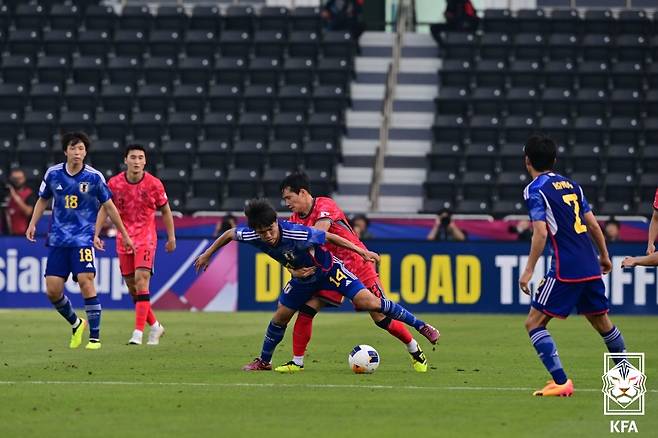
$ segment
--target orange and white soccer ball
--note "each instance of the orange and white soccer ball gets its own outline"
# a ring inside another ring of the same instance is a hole
[[[352,371],[357,374],[369,374],[374,372],[378,367],[380,363],[380,357],[378,352],[371,346],[363,344],[355,346],[348,356],[349,365]]]

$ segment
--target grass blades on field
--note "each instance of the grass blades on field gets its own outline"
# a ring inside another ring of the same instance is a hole
[[[0,315],[0,425],[0,437],[227,437],[260,435],[271,437],[409,436],[424,437],[599,436],[610,433],[610,418],[602,413],[601,380],[604,344],[583,318],[552,322],[549,328],[555,339],[565,368],[577,387],[574,398],[532,398],[532,389],[540,388],[548,378],[523,329],[524,315],[435,314],[422,316],[442,331],[441,345],[435,351],[418,335],[433,367],[427,374],[415,374],[403,345],[372,324],[366,314],[323,313],[317,317],[304,372],[294,375],[280,375],[273,372],[245,373],[239,368],[258,354],[270,313],[194,313],[160,312],[159,316],[167,331],[159,346],[126,346],[132,329],[132,312],[104,311],[101,351],[68,350],[69,327],[55,311],[3,311]],[[641,435],[652,436],[658,425],[658,317],[612,317],[622,331],[630,351],[646,352],[647,383],[646,416],[635,418]],[[379,350],[382,364],[374,375],[353,375],[347,366],[347,356],[353,345],[367,343]],[[291,354],[291,326],[273,359],[275,365],[288,361]]]

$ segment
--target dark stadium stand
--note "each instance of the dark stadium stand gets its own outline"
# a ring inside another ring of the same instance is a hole
[[[95,139],[87,161],[109,176],[119,170],[121,146],[131,142],[143,142],[149,149],[150,169],[165,181],[175,208],[184,211],[233,209],[241,204],[235,198],[260,195],[276,197],[280,174],[302,165],[310,170],[317,194],[330,194],[335,186],[335,166],[340,158],[340,140],[345,128],[345,111],[350,105],[349,91],[357,45],[349,33],[322,31],[318,8],[299,7],[293,10],[277,7],[230,6],[226,8],[195,6],[189,16],[182,7],[162,6],[153,12],[145,6],[126,5],[119,15],[111,8],[90,0],[40,1],[0,0],[0,174],[15,166],[28,167],[32,184],[38,184],[37,174],[62,157],[57,140],[61,130],[83,129]]]
[[[654,164],[658,149],[658,67],[658,12],[652,19],[642,10],[622,10],[617,16],[609,11],[589,10],[580,14],[575,10],[553,10],[551,14],[537,10],[486,10],[478,34],[446,33],[441,51],[443,63],[439,73],[439,94],[436,100],[433,146],[428,158],[429,164],[424,211],[431,212],[444,205],[451,205],[458,212],[502,215],[519,212],[519,201],[526,180],[518,176],[524,170],[521,159],[523,142],[531,133],[541,130],[556,139],[560,148],[558,168],[580,181],[590,201],[603,214],[646,214],[645,204],[656,184]]]

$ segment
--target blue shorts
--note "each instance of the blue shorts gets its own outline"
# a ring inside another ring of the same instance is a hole
[[[605,294],[605,287],[603,282],[600,278],[581,282],[564,282],[557,279],[549,273],[542,281],[532,299],[532,307],[550,316],[563,319],[568,317],[575,306],[577,313],[586,315],[601,314],[607,313],[609,309],[608,300]]]
[[[77,275],[80,273],[96,273],[95,264],[95,253],[93,247],[50,247],[46,267],[45,276],[55,276],[68,279],[69,274],[73,274],[73,280],[77,282]]]
[[[304,282],[294,278],[289,281],[284,288],[279,298],[279,303],[291,309],[298,310],[302,306],[319,291],[328,290],[336,291],[347,298],[352,300],[359,291],[366,288],[361,281],[340,262],[334,261],[333,265],[327,272],[317,273],[316,280]]]

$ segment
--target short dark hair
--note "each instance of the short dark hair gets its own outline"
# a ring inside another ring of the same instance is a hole
[[[124,153],[124,158],[128,158],[126,157],[128,156],[130,151],[137,150],[144,152],[144,153],[146,157],[146,150],[144,146],[140,144],[130,144],[126,146]]]
[[[614,225],[618,228],[620,228],[620,222],[614,217],[610,217],[610,219],[604,223],[604,229],[608,224]]]
[[[61,138],[62,148],[65,152],[69,145],[74,145],[81,142],[83,143],[86,151],[88,151],[90,144],[90,140],[88,136],[84,132],[79,131],[75,132],[71,132],[63,133]]]
[[[251,199],[246,205],[244,211],[247,218],[249,227],[255,230],[270,227],[277,219],[277,213],[267,199]]]
[[[352,224],[353,224],[358,220],[363,220],[365,223],[367,228],[368,227],[370,226],[370,221],[366,215],[364,214],[357,214],[352,217]]]
[[[541,134],[535,134],[530,137],[525,144],[524,151],[525,155],[529,160],[532,167],[538,171],[544,171],[552,169],[556,160],[557,154],[557,150],[556,143],[548,136]]]
[[[289,188],[293,192],[299,194],[302,188],[311,194],[310,184],[308,176],[302,171],[298,170],[285,177],[282,181],[280,185],[280,192],[284,192],[284,189]]]

